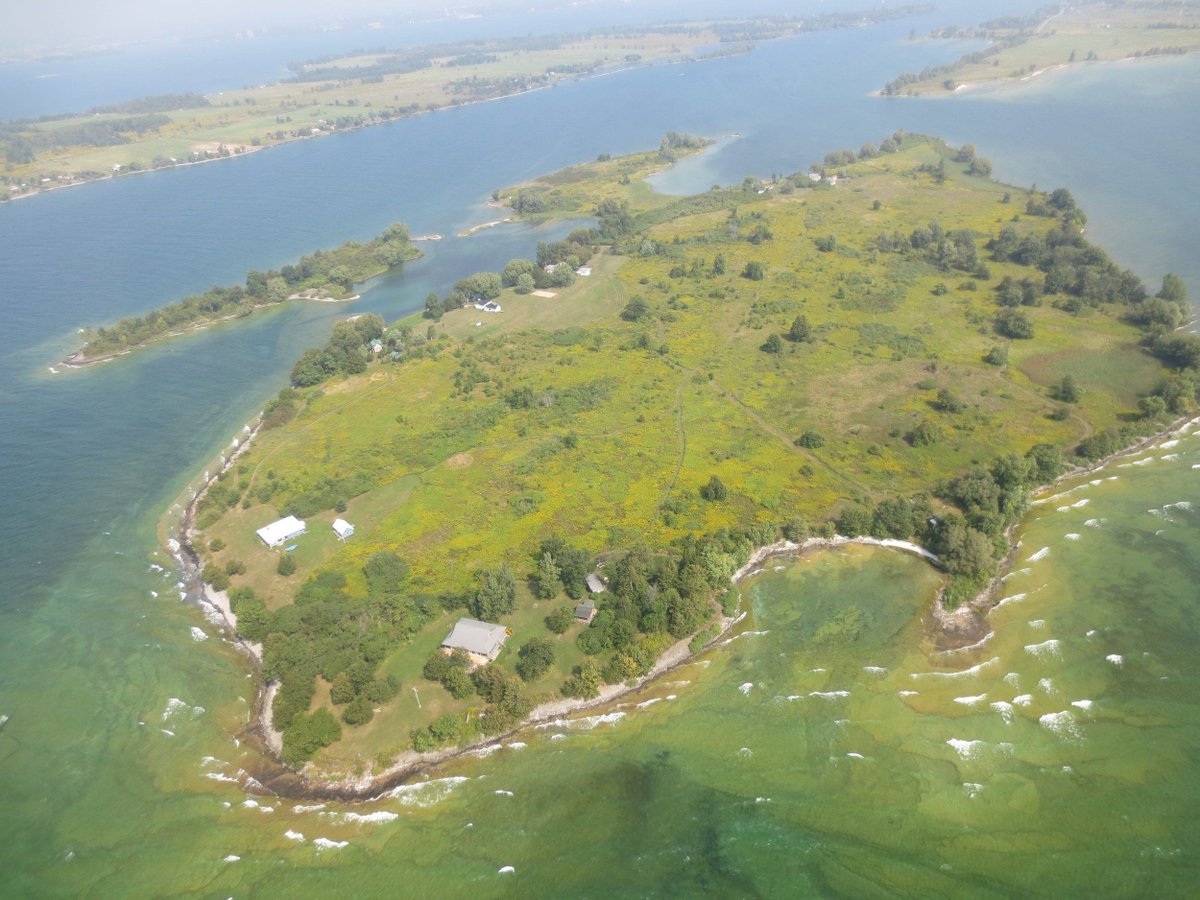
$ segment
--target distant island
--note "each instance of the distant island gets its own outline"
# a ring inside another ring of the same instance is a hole
[[[1027,17],[1002,17],[974,27],[944,28],[928,36],[933,39],[980,40],[988,42],[987,48],[967,54],[955,62],[933,66],[917,72],[903,74],[884,85],[880,93],[886,96],[941,94],[969,89],[986,83],[1027,80],[1056,69],[1088,63],[1182,55],[1200,49],[1200,4],[1195,0],[1167,3],[1141,2],[1137,0],[1110,0],[1046,7]]]
[[[1026,510],[1033,490],[1163,429],[1194,405],[1200,341],[1176,332],[1187,310],[1182,280],[1169,274],[1154,293],[1083,238],[1084,215],[1067,189],[1042,192],[995,183],[983,156],[932,138],[897,133],[776,180],[754,179],[687,198],[649,192],[644,177],[705,142],[669,134],[657,151],[599,160],[495,192],[517,218],[596,220],[497,272],[467,275],[445,297],[431,296],[424,312],[390,325],[373,316],[338,324],[328,345],[307,351],[253,435],[189,505],[181,543],[263,675],[255,733],[302,778],[284,773],[273,790],[354,797],[528,722],[612,697],[712,643],[741,613],[737,581],[770,554],[843,538],[875,542],[919,552],[946,573],[940,609],[957,610],[938,640],[970,641],[974,602],[1009,549],[1008,530]]]
[[[330,251],[318,251],[278,270],[249,272],[243,285],[212,288],[202,294],[190,296],[138,317],[128,317],[111,326],[84,329],[85,345],[62,361],[69,367],[87,366],[128,354],[165,338],[177,336],[220,322],[249,315],[259,310],[291,300],[339,302],[357,299],[351,292],[354,286],[422,254],[412,246],[407,227],[398,222],[368,242],[350,241]]]
[[[0,174],[0,202],[95,180],[231,158],[283,143],[384,123],[442,109],[550,87],[565,80],[594,76],[656,63],[700,61],[750,51],[756,43],[816,31],[888,21],[932,8],[924,4],[892,8],[796,17],[780,16],[679,22],[666,25],[594,29],[584,34],[562,34],[466,42],[393,50],[383,48],[292,64],[292,77],[278,83],[207,95],[190,93],[146,97],[74,113],[0,122],[0,152],[5,164]]]

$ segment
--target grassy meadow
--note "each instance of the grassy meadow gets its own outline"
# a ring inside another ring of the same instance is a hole
[[[1052,299],[1023,309],[1035,327],[1034,339],[1010,341],[995,334],[995,286],[1006,274],[1020,280],[1035,269],[989,259],[990,279],[940,269],[912,255],[879,252],[875,237],[938,222],[945,230],[968,229],[980,249],[1006,225],[1022,234],[1044,233],[1054,220],[1024,214],[1025,193],[967,173],[940,142],[908,136],[899,151],[839,167],[838,181],[739,186],[714,192],[721,204],[653,195],[641,178],[654,167],[654,154],[588,164],[500,194],[537,188],[564,219],[607,199],[627,202],[635,221],[647,222],[637,252],[597,254],[592,273],[547,299],[503,290],[500,315],[459,309],[433,323],[426,352],[303,392],[300,413],[284,427],[262,432],[232,473],[246,498],[201,535],[225,542],[213,561],[239,560],[247,569],[232,582],[254,588],[272,610],[285,607],[304,578],[329,567],[345,573],[351,595],[367,591],[361,567],[378,549],[394,550],[410,564],[409,590],[430,595],[471,588],[476,570],[507,563],[519,579],[517,610],[506,623],[513,633],[497,665],[511,667],[518,647],[533,637],[552,636],[559,653],[551,671],[528,687],[534,698],[550,698],[582,656],[574,641],[579,624],[562,636],[549,635],[542,618],[567,598],[537,601],[529,589],[538,543],[555,533],[599,556],[644,541],[659,548],[681,537],[758,522],[824,522],[849,503],[912,495],[1002,453],[1023,453],[1041,441],[1064,447],[1136,415],[1139,395],[1158,383],[1162,366],[1139,347],[1139,331],[1102,309],[1076,315],[1055,307]],[[409,731],[446,712],[468,716],[479,700],[455,701],[440,685],[421,679],[420,668],[462,612],[439,614],[384,660],[381,672],[397,676],[403,688],[367,725],[349,730],[315,760],[322,773],[346,773],[383,765],[408,745]],[[347,500],[344,516],[358,531],[343,544],[331,532],[333,509],[308,517],[308,533],[295,541],[296,574],[277,575],[278,553],[261,545],[253,531],[278,517],[288,498],[326,480],[360,473],[371,489]],[[1054,420],[1050,388],[1069,373],[1082,390],[1068,417]],[[772,335],[785,335],[799,314],[809,321],[809,341],[783,340],[780,353],[762,349]],[[925,419],[939,423],[944,439],[915,447],[909,434]],[[720,502],[702,499],[699,489],[715,474],[729,489]],[[962,399],[962,411],[940,412],[935,401],[944,387]],[[538,402],[514,409],[503,398],[528,386]],[[650,313],[628,322],[620,312],[639,295]],[[1008,347],[1007,365],[987,365],[982,359],[996,345]],[[268,481],[277,483],[271,503],[259,503],[254,491]],[[797,446],[804,431],[820,435],[821,446]],[[761,280],[743,277],[749,263],[761,264]],[[327,685],[317,691],[312,710],[327,702]],[[416,317],[408,323],[424,332],[430,321]],[[747,239],[762,225],[771,237]]]

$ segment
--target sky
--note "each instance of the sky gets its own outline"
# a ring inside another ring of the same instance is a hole
[[[340,22],[362,20],[378,16],[392,19],[436,16],[456,7],[503,5],[510,0],[473,0],[445,3],[438,0],[7,0],[0,30],[0,45],[10,52],[17,49],[63,49],[128,43],[168,38],[190,38],[272,28],[318,28]]]
[[[690,0],[684,5],[675,0],[4,0],[0,17],[0,52],[10,57],[110,47],[152,41],[226,36],[283,29],[319,29],[342,24],[362,24],[378,20],[390,25],[415,19],[428,19],[457,14],[509,12],[572,8],[588,19],[608,8],[621,20],[654,21],[708,15],[741,15],[757,13],[804,13],[816,10],[854,9],[889,3],[898,5],[919,0]]]

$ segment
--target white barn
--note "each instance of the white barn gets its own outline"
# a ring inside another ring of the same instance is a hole
[[[294,516],[287,516],[257,530],[258,535],[268,547],[274,548],[293,538],[300,536],[306,532],[306,523]]]

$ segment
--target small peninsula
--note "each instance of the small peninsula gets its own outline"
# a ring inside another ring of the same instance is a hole
[[[698,62],[751,51],[756,43],[818,31],[882,23],[930,9],[926,4],[799,16],[770,16],[683,21],[662,25],[597,28],[582,34],[553,34],[392,49],[378,49],[290,64],[291,77],[275,83],[206,95],[190,93],[145,97],[90,110],[0,123],[0,154],[6,163],[0,175],[0,202],[102,179],[233,158],[276,145],[389,122],[421,114],[550,87],[568,80],[611,74],[651,64]]]
[[[1084,215],[1067,189],[1043,192],[995,183],[974,150],[900,132],[773,181],[753,178],[688,198],[654,194],[644,178],[703,141],[669,134],[657,151],[599,160],[495,192],[516,218],[596,220],[496,273],[469,274],[445,297],[431,296],[424,312],[391,325],[371,316],[337,326],[328,346],[307,351],[253,436],[190,507],[184,537],[216,602],[229,605],[240,639],[259,656],[265,687],[258,724],[284,761],[320,789],[361,793],[426,761],[516,728],[537,710],[593,702],[708,644],[737,614],[743,601],[731,580],[766,549],[841,536],[885,540],[932,556],[947,575],[943,603],[952,608],[982,591],[1009,547],[1006,531],[1026,510],[1032,491],[1069,467],[1108,456],[1187,412],[1194,404],[1200,341],[1177,333],[1186,309],[1182,280],[1169,274],[1153,292],[1082,237]]]
[[[1086,64],[1182,55],[1200,49],[1200,3],[1190,0],[1166,4],[1139,0],[1098,0],[1046,7],[1026,17],[1011,16],[992,20],[975,27],[945,28],[927,36],[931,39],[987,41],[987,48],[967,54],[956,61],[897,76],[880,90],[884,96],[938,95],[972,89],[988,83],[1025,81],[1063,67]]]
[[[202,294],[187,297],[141,316],[124,318],[111,326],[84,329],[85,345],[61,362],[66,367],[81,367],[109,360],[135,351],[163,339],[178,336],[219,322],[246,316],[262,309],[293,300],[341,302],[357,299],[351,292],[353,287],[421,255],[412,245],[407,227],[398,222],[367,242],[350,241],[330,251],[320,250],[278,270],[248,272],[244,285],[212,288]]]

